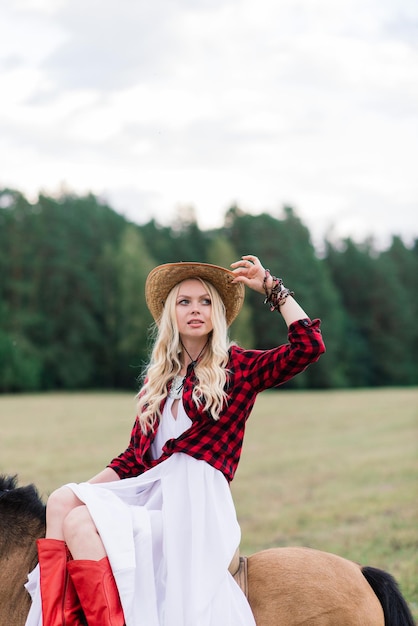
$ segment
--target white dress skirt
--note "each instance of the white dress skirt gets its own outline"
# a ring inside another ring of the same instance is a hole
[[[67,485],[88,507],[106,549],[118,588],[127,626],[255,626],[255,620],[245,596],[227,569],[240,542],[240,531],[228,482],[222,473],[207,463],[182,453],[176,453],[163,462],[137,477],[99,484],[84,483]],[[180,401],[176,420],[171,411],[173,400],[168,398],[152,449],[154,459],[160,456],[162,446],[167,439],[179,436],[191,423]],[[32,604],[25,626],[42,626],[41,605],[39,583],[39,565],[29,575],[26,587],[32,598]]]

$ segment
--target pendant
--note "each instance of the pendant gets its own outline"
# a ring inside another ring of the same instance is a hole
[[[173,399],[180,399],[182,396],[183,392],[183,388],[185,377],[186,376],[180,376],[176,375],[173,379],[169,393],[169,397]]]

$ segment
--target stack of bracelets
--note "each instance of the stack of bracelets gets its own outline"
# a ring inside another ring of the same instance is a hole
[[[293,296],[294,292],[289,290],[288,288],[284,287],[282,279],[271,275],[270,270],[266,268],[263,284],[264,289],[266,296],[264,303],[269,305],[271,311],[275,310],[279,311],[280,307],[285,303],[286,299],[289,295]],[[267,285],[267,279],[271,276],[273,282],[270,290],[268,290]]]

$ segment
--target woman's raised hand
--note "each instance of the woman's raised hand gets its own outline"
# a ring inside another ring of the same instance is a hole
[[[259,259],[253,255],[243,255],[240,260],[231,264],[235,278],[232,282],[242,282],[250,288],[256,291],[264,294],[264,283],[266,272]]]

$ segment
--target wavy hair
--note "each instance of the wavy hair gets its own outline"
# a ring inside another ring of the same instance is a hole
[[[151,354],[150,360],[144,375],[144,383],[138,395],[137,409],[142,431],[146,433],[150,430],[154,430],[156,422],[161,418],[161,404],[168,394],[168,384],[173,377],[179,374],[182,366],[180,359],[182,348],[176,315],[176,301],[179,285],[178,283],[170,292],[167,297],[159,325],[155,325],[156,336]],[[197,381],[193,388],[192,398],[196,406],[209,412],[214,420],[219,419],[220,413],[227,398],[225,390],[228,373],[226,367],[229,356],[228,352],[231,345],[228,335],[224,304],[217,290],[209,283],[199,278],[210,296],[212,305],[211,318],[213,329],[210,334],[208,344],[201,358],[196,365],[194,369]]]

